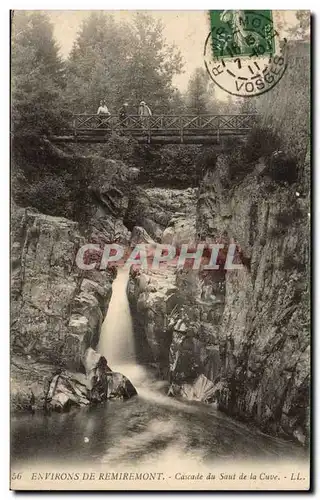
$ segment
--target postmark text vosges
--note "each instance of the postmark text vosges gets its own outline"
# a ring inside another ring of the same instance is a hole
[[[267,10],[253,11],[228,10],[226,11],[210,11],[210,20],[211,30],[205,42],[204,55],[204,62],[211,79],[222,89],[233,95],[244,97],[252,97],[265,93],[276,85],[281,79],[287,67],[287,59],[286,40],[281,40],[279,34],[275,28],[272,17],[272,11]]]

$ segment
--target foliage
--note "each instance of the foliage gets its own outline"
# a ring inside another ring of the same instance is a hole
[[[53,38],[53,29],[46,14],[39,12],[14,11],[12,25],[12,63],[11,67],[12,83],[12,131],[14,135],[22,135],[27,136],[31,134],[49,133],[62,126],[61,119],[64,115],[61,102],[61,94],[65,84],[64,64],[59,56],[57,45]]]
[[[310,44],[306,42],[294,41],[288,43],[288,65],[285,73],[282,79],[271,91],[259,96],[256,100],[258,112],[263,117],[263,126],[270,129],[281,138],[282,144],[282,149],[287,153],[297,158],[300,163],[304,161],[308,145],[310,134]]]
[[[271,128],[265,127],[258,124],[252,130],[248,136],[246,142],[240,146],[232,149],[228,147],[226,148],[230,172],[230,177],[232,181],[239,181],[244,178],[247,174],[253,171],[257,163],[260,159],[267,166],[262,174],[267,176],[278,184],[294,184],[298,179],[298,162],[296,156],[283,152],[283,140],[279,134]],[[273,186],[269,186],[270,193]]]
[[[246,114],[256,114],[257,112],[257,97],[253,97],[249,99],[247,98],[243,98],[239,97],[237,101],[237,104],[239,109],[239,113]]]
[[[303,262],[300,261],[297,257],[289,255],[290,256],[285,256],[283,262],[283,269],[286,270],[290,270],[298,272],[304,272],[306,267]],[[295,294],[295,300],[297,300],[297,294]],[[298,294],[299,296],[302,292],[298,290],[299,294]]]
[[[123,23],[117,24],[113,17],[102,12],[94,12],[84,22],[72,49],[67,68],[68,81],[66,93],[66,97],[74,112],[95,112],[101,99],[105,99],[111,111],[115,114],[125,99],[129,104],[129,113],[136,114],[140,100],[146,101],[154,112],[173,95],[172,77],[182,70],[182,61],[180,53],[172,46],[166,44],[162,34],[163,26],[159,21],[155,21],[150,15],[140,12],[136,14],[133,25]]]
[[[140,145],[132,138],[113,134],[106,143],[92,146],[75,145],[66,147],[67,155],[59,154],[40,138],[63,128],[73,112],[95,113],[102,97],[106,100],[111,112],[116,113],[124,100],[129,102],[129,114],[136,114],[139,101],[144,99],[155,113],[176,114],[191,113],[218,113],[222,114],[263,112],[266,117],[266,108],[271,112],[270,117],[254,129],[245,144],[237,148],[230,142],[228,150],[231,180],[239,180],[254,168],[258,159],[263,157],[267,163],[266,173],[277,182],[295,182],[297,177],[296,150],[302,151],[308,129],[309,97],[305,61],[298,57],[295,65],[290,65],[284,78],[268,95],[253,99],[235,99],[228,95],[224,101],[218,101],[215,96],[214,85],[203,68],[197,68],[191,76],[186,94],[182,93],[172,85],[173,77],[182,71],[182,56],[175,47],[166,43],[161,23],[148,14],[138,12],[131,23],[117,23],[111,14],[95,11],[83,23],[74,44],[68,60],[63,62],[53,35],[53,29],[46,14],[36,11],[15,11],[12,23],[12,192],[17,203],[32,205],[45,212],[78,219],[90,212],[89,206],[88,179],[94,168],[90,158],[81,159],[80,153],[122,160],[126,164],[140,169],[139,182],[182,188],[198,185],[205,172],[215,170],[216,153],[212,147],[179,145],[159,146]],[[306,14],[297,14],[301,30],[306,29]],[[287,111],[276,109],[279,95]],[[289,152],[273,155],[281,149]],[[298,147],[286,146],[290,143]]]
[[[15,202],[21,206],[32,206],[43,212],[51,215],[62,216],[83,222],[90,213],[92,201],[88,188],[90,180],[94,174],[93,162],[88,158],[65,154],[57,148],[52,147],[50,143],[35,137],[24,149],[18,143],[14,148],[14,166],[11,177],[12,196]],[[25,144],[25,140],[20,141]]]
[[[18,205],[31,205],[46,213],[65,216],[80,221],[90,213],[90,196],[88,190],[88,181],[93,164],[90,159],[79,157],[80,146],[66,147],[67,155],[58,153],[41,138],[62,129],[73,112],[95,112],[101,98],[105,98],[115,113],[123,100],[129,100],[132,106],[130,112],[136,113],[136,105],[142,98],[149,103],[153,111],[164,105],[168,111],[184,107],[183,97],[172,85],[172,77],[182,69],[182,60],[178,50],[166,43],[162,35],[163,26],[148,15],[139,12],[135,17],[133,25],[117,24],[112,17],[100,12],[95,12],[84,22],[67,62],[60,59],[58,47],[53,37],[53,29],[46,14],[35,11],[18,11],[13,14],[12,30],[12,194]],[[133,139],[113,134],[107,143],[93,148],[95,154],[107,158],[121,159],[130,166],[140,166],[140,152],[144,150]]]
[[[294,206],[289,211],[289,209],[278,214],[277,213],[276,220],[276,224],[280,227],[287,228],[285,227],[290,227],[295,223],[300,222],[304,215],[304,214],[300,208],[296,206]]]
[[[289,37],[292,38],[302,40],[310,40],[310,11],[304,10],[299,10],[297,11],[296,12],[296,16],[298,23],[294,26],[290,27],[288,30]]]
[[[278,183],[286,183],[290,185],[298,181],[298,177],[299,171],[297,158],[291,155],[285,153],[282,151],[277,154],[273,155],[267,159],[267,167],[266,174]]]
[[[197,186],[200,181],[205,161],[203,155],[203,150],[202,146],[170,145],[157,148],[158,149],[146,147],[140,150],[140,171],[139,182],[144,183],[151,183],[156,186],[182,188]]]
[[[133,137],[123,136],[113,133],[106,143],[100,146],[99,151],[99,156],[106,158],[110,158],[123,161],[127,166],[132,167],[137,167],[138,160],[139,156],[139,145]]]
[[[197,68],[191,76],[189,81],[188,86],[187,98],[189,106],[194,110],[196,114],[203,114],[207,113],[208,105],[208,91],[209,77],[207,72],[202,68]]]
[[[246,142],[242,148],[245,159],[249,162],[253,162],[257,160],[262,157],[265,158],[271,155],[280,148],[281,142],[279,137],[272,129],[256,126],[251,131]]]
[[[240,181],[244,176],[253,171],[258,160],[261,159],[271,167],[274,161],[275,156],[273,155],[281,148],[281,140],[276,132],[271,129],[262,127],[257,124],[251,131],[247,138],[246,142],[236,148],[230,149],[228,153],[230,170],[230,176],[232,181]],[[268,173],[273,178],[272,172],[274,168],[269,168]]]
[[[224,113],[224,108],[226,108],[226,103],[222,101],[218,101],[215,96],[215,85],[210,79],[206,70],[202,68],[196,68],[192,74],[189,80],[187,92],[185,96],[185,102],[189,109],[195,114],[207,114],[205,113],[217,114],[220,112]],[[228,99],[228,104],[231,104]]]

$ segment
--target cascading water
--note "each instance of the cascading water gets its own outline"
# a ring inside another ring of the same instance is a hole
[[[135,351],[133,326],[129,304],[127,295],[127,291],[130,269],[124,268],[118,268],[117,275],[112,285],[112,294],[107,313],[104,321],[102,325],[98,347],[98,351],[106,358],[110,367],[113,371],[117,371],[127,376],[136,388],[146,384],[146,381],[150,378],[145,369],[136,363],[136,355]],[[138,393],[141,394],[141,389]]]
[[[134,336],[132,319],[127,295],[127,291],[130,269],[123,268],[119,268],[115,279],[112,285],[112,294],[105,319],[102,325],[98,347],[98,351],[106,358],[111,369],[123,374],[131,381],[138,391],[139,396],[155,400],[159,403],[172,406],[174,403],[171,398],[163,395],[159,390],[161,390],[164,382],[156,381],[152,375],[147,369],[137,363],[134,342]]]
[[[98,348],[98,350],[107,360],[110,366],[112,367],[124,364],[135,364],[136,359],[135,354],[132,320],[127,295],[127,289],[129,277],[129,269],[119,268],[115,279],[112,285],[112,294],[107,313],[104,321],[102,325]]]

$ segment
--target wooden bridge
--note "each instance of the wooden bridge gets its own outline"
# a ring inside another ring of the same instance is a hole
[[[53,142],[82,142],[95,143],[108,141],[112,133],[116,133],[120,135],[134,137],[139,143],[160,144],[220,144],[224,138],[231,138],[237,140],[243,140],[255,125],[257,115],[251,114],[216,115],[154,115],[143,119],[139,116],[129,116],[122,120],[115,116],[79,114],[74,116],[72,127],[61,135],[57,135],[50,138]]]

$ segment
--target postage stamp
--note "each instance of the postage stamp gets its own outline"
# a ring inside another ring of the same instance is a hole
[[[253,97],[264,93],[272,89],[281,79],[287,67],[286,39],[281,40],[279,34],[274,25],[272,11],[266,10],[253,11],[227,10],[221,11],[210,11],[210,26],[211,30],[205,42],[204,53],[204,62],[211,79],[222,89],[230,94],[243,97]]]

